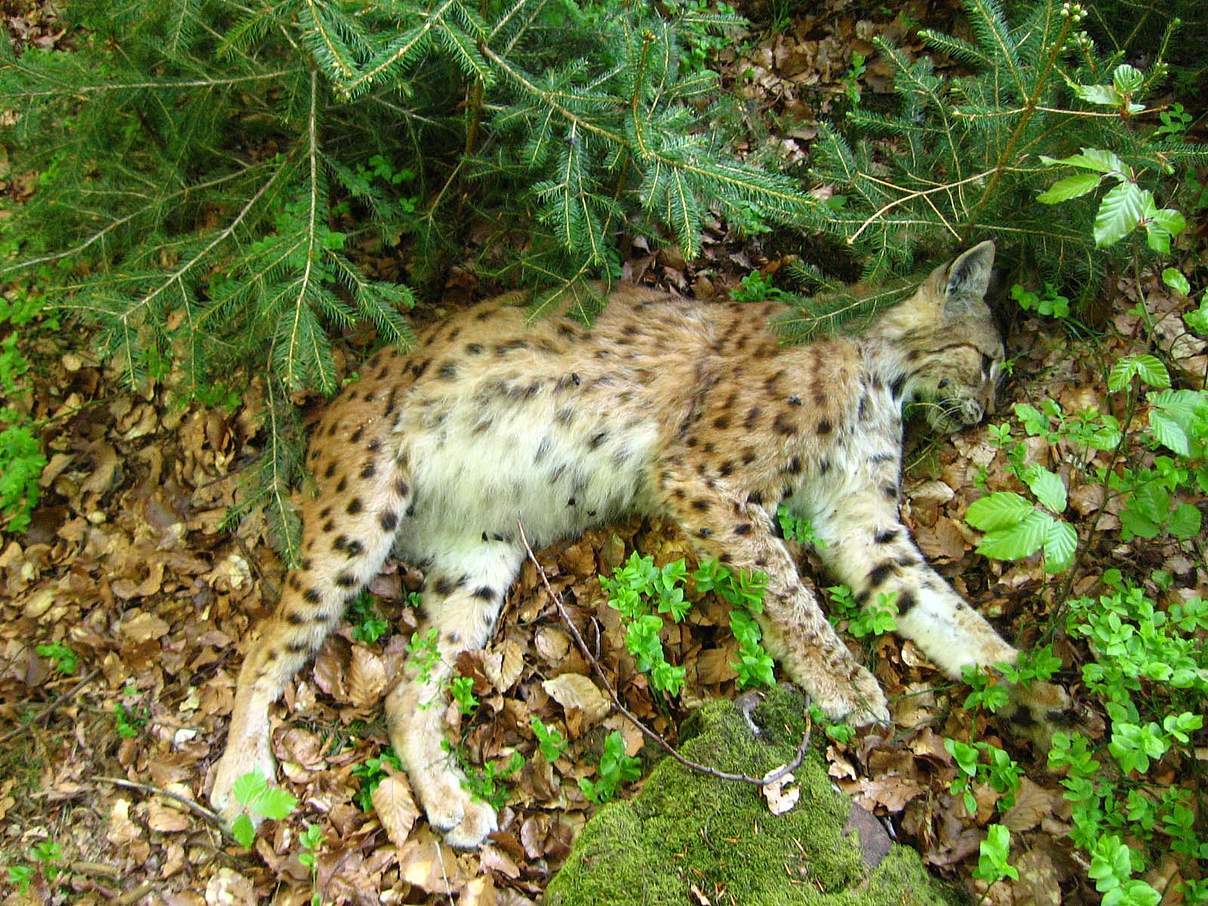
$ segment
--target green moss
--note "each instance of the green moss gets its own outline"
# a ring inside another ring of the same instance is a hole
[[[690,894],[693,885],[713,902],[785,906],[925,906],[962,903],[961,897],[928,876],[916,852],[896,845],[875,870],[867,870],[856,835],[842,833],[851,808],[848,799],[833,791],[821,760],[810,755],[796,773],[802,795],[796,807],[784,816],[771,815],[757,787],[718,780],[687,770],[668,757],[659,763],[635,800],[608,805],[587,823],[563,868],[545,891],[549,906],[628,906],[678,906],[698,900]],[[773,690],[753,715],[763,734],[756,739],[741,713],[728,701],[715,702],[701,709],[689,728],[696,733],[682,746],[685,756],[727,770],[759,775],[791,759],[803,728],[804,700],[788,689]]]

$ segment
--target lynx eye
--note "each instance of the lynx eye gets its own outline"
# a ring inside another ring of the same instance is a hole
[[[989,374],[993,363],[992,357],[984,353],[981,353],[981,359],[982,371],[984,376]]]

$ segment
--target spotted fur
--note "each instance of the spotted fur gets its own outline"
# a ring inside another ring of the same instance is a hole
[[[769,650],[827,714],[863,722],[888,720],[887,702],[872,675],[851,656],[800,579],[771,518],[782,501],[814,522],[828,567],[863,600],[878,591],[898,592],[901,631],[953,677],[966,665],[1013,661],[1016,652],[928,566],[898,516],[903,403],[922,402],[935,426],[950,430],[977,422],[991,406],[1003,348],[983,298],[995,250],[985,242],[934,272],[911,299],[889,312],[862,337],[829,339],[786,349],[768,328],[780,304],[712,305],[638,288],[621,289],[591,330],[565,317],[529,323],[511,298],[494,299],[429,329],[413,356],[383,350],[365,364],[364,377],[334,400],[314,432],[308,462],[319,492],[303,504],[303,562],[287,582],[276,614],[262,626],[240,673],[226,752],[217,768],[211,799],[225,815],[233,813],[232,783],[253,767],[272,775],[268,707],[337,623],[347,602],[373,577],[397,539],[406,557],[425,567],[424,613],[436,631],[443,664],[429,686],[407,671],[386,701],[391,737],[431,823],[456,846],[476,846],[497,824],[491,807],[470,797],[442,745],[442,707],[425,707],[461,650],[486,646],[522,560],[516,520],[538,546],[628,513],[660,513],[678,522],[700,556],[718,557],[738,568],[764,571],[769,579],[763,625]]]

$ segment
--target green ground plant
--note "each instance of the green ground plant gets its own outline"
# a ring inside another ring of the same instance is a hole
[[[580,777],[579,786],[585,797],[596,804],[601,804],[611,801],[624,783],[635,781],[642,775],[640,759],[626,755],[624,738],[619,731],[613,731],[605,737],[595,781]]]
[[[231,835],[244,849],[250,849],[254,841],[256,832],[252,819],[282,820],[292,814],[297,807],[297,799],[287,791],[273,785],[258,771],[252,771],[237,778],[233,788],[234,795],[241,808],[241,812],[231,824]]]
[[[402,772],[402,763],[391,747],[385,747],[378,756],[369,758],[353,768],[352,775],[359,780],[358,790],[354,796],[354,801],[365,813],[373,810],[372,793],[377,787],[391,772]]]
[[[318,825],[307,823],[303,832],[298,839],[303,851],[298,856],[299,863],[309,870],[310,874],[312,891],[310,901],[310,906],[321,906],[322,897],[318,889],[318,856],[325,841],[322,830]]]
[[[644,557],[635,552],[609,577],[601,576],[599,580],[611,607],[621,614],[625,631],[626,647],[635,660],[638,670],[649,676],[651,687],[657,692],[677,696],[682,689],[686,668],[668,663],[662,643],[663,614],[667,614],[677,623],[683,620],[693,603],[685,596],[687,568],[682,558],[657,568],[651,557]],[[737,673],[740,687],[774,684],[773,662],[762,645],[762,630],[754,616],[762,612],[767,576],[758,572],[732,571],[715,559],[704,559],[690,577],[697,594],[714,592],[731,606],[730,628],[738,644],[738,660],[732,665]]]

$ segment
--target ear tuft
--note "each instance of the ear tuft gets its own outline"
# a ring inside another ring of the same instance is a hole
[[[988,288],[995,254],[995,247],[992,241],[987,240],[977,245],[958,256],[948,268],[945,292],[945,314],[950,316],[971,303],[979,302],[983,299]]]

